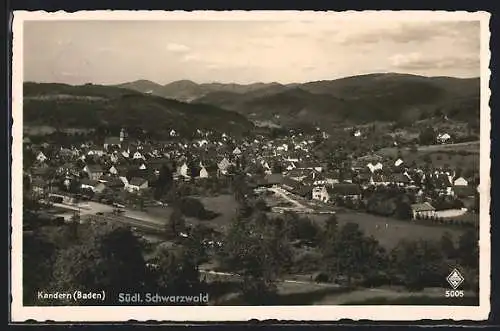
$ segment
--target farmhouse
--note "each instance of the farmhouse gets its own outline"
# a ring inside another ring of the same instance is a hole
[[[434,207],[429,203],[427,202],[423,202],[425,203],[417,204],[412,204],[411,207],[412,215],[413,219],[422,218],[430,218],[435,217],[436,213],[436,211]]]

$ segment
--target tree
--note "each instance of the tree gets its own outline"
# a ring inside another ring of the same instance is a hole
[[[379,270],[383,259],[383,251],[377,241],[373,238],[366,237],[360,229],[358,224],[354,223],[346,223],[340,230],[336,230],[336,226],[332,224],[327,229],[328,237],[326,239],[326,244],[324,248],[324,258],[330,273],[346,276],[349,286],[352,282],[352,279],[357,276],[362,276],[374,270]]]
[[[190,251],[185,249],[172,250],[171,248],[160,245],[155,253],[154,261],[156,262],[157,267],[153,272],[154,283],[158,292],[170,295],[175,295],[179,294],[186,295],[199,293],[200,286],[198,266]]]
[[[289,233],[288,235],[291,240],[298,239],[311,241],[315,243],[318,241],[321,230],[313,221],[306,217],[300,218],[302,217],[297,217],[291,221],[288,219],[286,225],[288,229]]]
[[[437,135],[436,132],[433,127],[427,127],[420,132],[419,137],[419,141],[420,145],[431,145],[435,143]]]
[[[37,291],[44,288],[48,288],[52,280],[52,267],[55,256],[56,248],[54,244],[44,238],[36,232],[30,233],[26,231],[23,235],[23,278],[23,304],[26,305],[41,304],[36,301],[36,295]]]
[[[454,259],[456,256],[456,250],[454,242],[452,237],[450,233],[449,232],[445,232],[442,236],[440,241],[440,245],[442,250],[445,257],[449,259]]]
[[[269,300],[275,297],[276,288],[275,283],[290,265],[291,259],[291,251],[283,227],[276,225],[265,218],[264,214],[259,213],[246,219],[239,217],[233,221],[225,238],[223,248],[218,256],[223,267],[242,275],[244,280],[241,289],[244,298],[251,304],[269,304]]]
[[[207,259],[207,252],[203,242],[206,238],[206,236],[210,233],[210,229],[201,224],[199,224],[190,230],[189,236],[185,245],[190,257],[194,260],[195,264],[198,265],[203,262]]]
[[[114,224],[104,224],[100,223],[91,226],[85,239],[59,253],[53,267],[54,271],[54,281],[51,288],[58,289],[65,288],[78,289],[82,291],[89,291],[104,290],[107,298],[103,304],[114,304],[119,293],[126,289],[132,292],[139,292],[145,287],[147,278],[145,265],[139,240],[129,228],[118,226]],[[73,301],[67,304],[75,304]]]
[[[462,265],[473,268],[479,268],[479,234],[476,228],[468,230],[460,236],[458,245],[457,254],[460,260]]]
[[[423,240],[410,241],[402,240],[398,244],[391,252],[391,271],[394,277],[401,280],[409,290],[421,290],[427,286],[441,286],[447,275],[446,264],[443,260],[443,255],[440,247],[439,242],[435,242]]]
[[[261,198],[255,201],[257,202],[254,203],[254,207],[256,210],[263,211],[269,211],[270,209],[267,205],[264,199]]]
[[[179,208],[175,207],[174,208],[171,214],[167,223],[166,224],[165,231],[168,238],[173,239],[178,237],[181,232],[185,231],[186,223],[185,225],[185,220]]]

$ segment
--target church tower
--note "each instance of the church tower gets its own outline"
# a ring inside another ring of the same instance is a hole
[[[127,134],[124,128],[122,128],[120,132],[120,142],[125,142],[123,141],[127,139]]]

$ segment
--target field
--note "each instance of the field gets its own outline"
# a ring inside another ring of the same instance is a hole
[[[454,238],[458,238],[464,230],[453,226],[428,225],[415,223],[411,221],[405,221],[363,213],[351,211],[340,211],[336,214],[340,226],[341,225],[351,222],[357,223],[366,235],[373,235],[382,245],[388,249],[393,247],[402,239],[421,239],[439,240],[445,232],[449,232]],[[236,213],[237,205],[232,195],[221,195],[214,197],[203,197],[199,198],[203,203],[206,208],[220,214],[215,219],[207,221],[202,221],[192,218],[186,218],[187,224],[197,224],[201,222],[206,225],[221,231],[224,231],[231,222]],[[172,208],[156,207],[147,208],[147,213],[157,218],[168,219]],[[321,225],[332,215],[324,214],[303,214]],[[278,217],[282,214],[274,213],[269,213],[271,217]]]
[[[351,222],[357,223],[366,235],[373,235],[382,245],[388,249],[393,247],[402,239],[421,239],[439,240],[445,232],[449,232],[454,238],[458,238],[464,230],[454,226],[426,225],[413,222],[400,220],[358,212],[348,210],[336,212],[339,225],[341,225]],[[186,218],[187,223],[193,225],[201,222],[205,225],[212,227],[220,231],[224,231],[228,226],[236,214],[237,206],[233,196],[228,194],[212,197],[199,197],[206,208],[220,214],[215,219],[207,221],[201,221],[194,218]],[[154,217],[167,220],[171,212],[171,208],[167,207],[149,207],[146,213]],[[325,221],[332,215],[326,214],[302,214],[324,226]],[[268,213],[272,217],[279,217],[283,215],[278,213]]]
[[[340,226],[350,222],[357,223],[362,231],[368,236],[372,236],[378,240],[382,246],[388,249],[392,248],[402,239],[420,239],[439,240],[444,233],[449,232],[456,240],[460,236],[463,230],[459,228],[451,226],[447,226],[427,225],[415,223],[411,221],[406,221],[368,214],[351,211],[337,212],[337,219]],[[307,217],[323,225],[330,215],[315,214],[311,214]]]
[[[223,231],[232,220],[236,213],[236,208],[237,204],[232,195],[227,194],[211,197],[200,197],[198,198],[203,204],[207,210],[210,210],[219,214],[215,219],[202,221],[195,218],[186,217],[186,223],[189,225],[195,225],[201,223],[207,226]],[[154,207],[147,207],[146,213],[152,217],[158,219],[164,219],[166,223],[172,212],[172,207]]]
[[[39,135],[46,135],[51,134],[57,131],[55,127],[43,125],[24,125],[23,128],[23,133],[26,135],[36,136]],[[61,129],[61,131],[71,134],[80,133],[88,133],[94,130],[90,129],[72,128],[63,128],[65,129]]]
[[[449,166],[453,168],[465,168],[478,169],[479,165],[479,142],[466,142],[468,143],[452,144],[438,145],[422,146],[418,147],[417,152],[409,150],[411,148],[403,148],[399,149],[395,147],[384,148],[376,152],[379,155],[395,159],[400,151],[403,161],[407,164],[411,164],[414,162],[418,165],[424,165],[426,156],[430,159],[432,165],[439,167]]]

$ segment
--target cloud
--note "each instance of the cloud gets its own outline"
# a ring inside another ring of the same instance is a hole
[[[462,40],[479,39],[479,22],[468,22],[424,22],[412,23],[394,22],[391,26],[383,27],[369,31],[363,31],[346,35],[341,43],[347,45],[360,43],[365,44],[370,44],[377,43],[381,41],[389,41],[400,44],[415,42],[423,42],[433,40],[439,38],[450,38]]]
[[[407,54],[397,54],[389,58],[389,60],[392,66],[400,70],[422,70],[445,69],[479,69],[480,64],[479,61],[479,56],[468,56],[458,57],[454,56],[448,57],[425,57],[420,53],[411,53]]]
[[[173,43],[169,43],[168,45],[167,43],[166,49],[171,52],[178,53],[183,53],[191,51],[189,50],[191,49],[187,46],[182,44]]]
[[[201,60],[201,58],[198,54],[192,53],[188,53],[190,54],[186,54],[181,58],[181,62],[193,62]]]

